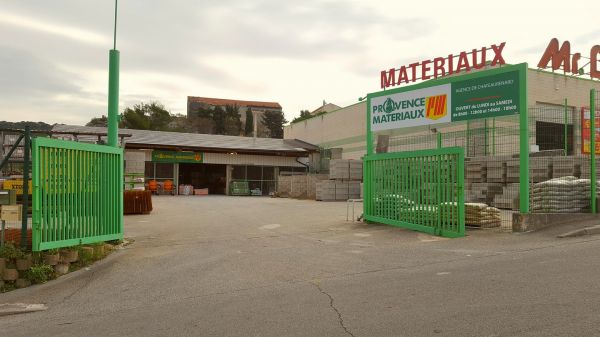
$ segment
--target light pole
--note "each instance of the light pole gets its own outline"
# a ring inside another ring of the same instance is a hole
[[[119,62],[120,56],[119,52],[116,48],[117,15],[117,0],[115,0],[114,36],[113,43],[113,48],[109,53],[109,80],[108,103],[108,127],[107,138],[109,146],[118,147],[119,102]]]

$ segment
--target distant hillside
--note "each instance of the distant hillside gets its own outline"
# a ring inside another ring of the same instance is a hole
[[[48,124],[43,122],[38,122],[26,121],[16,122],[0,121],[0,129],[21,129],[25,128],[26,125],[29,125],[32,131],[33,130],[48,131],[52,129],[53,125]]]

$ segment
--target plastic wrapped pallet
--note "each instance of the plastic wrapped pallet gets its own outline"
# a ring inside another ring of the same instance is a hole
[[[345,180],[362,180],[363,176],[362,165],[362,161],[358,160],[340,159],[332,159],[329,164],[329,168],[330,172],[329,177],[330,179]]]
[[[533,212],[554,213],[574,213],[585,212],[589,209],[590,203],[591,184],[589,179],[579,179],[573,176],[566,176],[548,180],[535,184],[531,190],[531,209]]]
[[[483,203],[465,203],[465,224],[470,226],[474,226],[483,228],[500,227],[501,221],[500,210],[494,207],[489,206]]]

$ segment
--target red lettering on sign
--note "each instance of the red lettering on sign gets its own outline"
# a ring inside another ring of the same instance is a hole
[[[431,76],[426,73],[430,70],[432,69],[427,66],[427,65],[431,63],[431,60],[425,60],[421,62],[421,79],[424,80],[430,79]]]
[[[476,69],[481,69],[485,66],[486,60],[486,48],[484,47],[482,47],[481,54],[481,59],[479,63],[477,61],[477,50],[475,49],[472,50],[472,67]]]
[[[463,67],[467,72],[470,71],[470,67],[467,56],[466,52],[462,51],[459,56],[458,63],[456,70],[456,72],[460,72]]]
[[[538,68],[546,68],[549,62],[552,61],[552,70],[559,70],[562,64],[565,72],[570,72],[571,70],[569,59],[570,59],[570,45],[569,41],[565,41],[559,49],[558,45],[559,45],[558,39],[553,38],[548,45],[538,64]]]
[[[505,61],[502,55],[503,48],[504,48],[506,43],[504,42],[499,45],[501,46],[492,45],[492,50],[494,51],[495,55],[493,60],[492,61],[491,66],[493,66],[497,64],[498,62],[500,65],[504,65],[505,63]]]
[[[598,69],[598,57],[600,54],[600,45],[596,45],[591,48],[590,55],[590,77],[600,79],[600,72]]]
[[[388,71],[381,71],[381,88],[385,88],[396,85],[395,84],[395,69],[393,68]]]
[[[445,60],[445,59],[441,57],[438,57],[434,59],[434,78],[437,78],[438,76],[444,76],[446,72],[444,68]],[[438,74],[438,73],[442,73],[439,75]]]

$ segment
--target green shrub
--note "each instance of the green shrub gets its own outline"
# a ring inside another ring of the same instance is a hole
[[[20,258],[24,256],[25,254],[12,242],[7,242],[3,245],[5,246],[0,247],[0,257],[5,258],[10,260]]]
[[[48,282],[47,281],[54,278],[55,274],[54,269],[50,266],[46,264],[36,264],[26,271],[25,278],[36,284]]]

